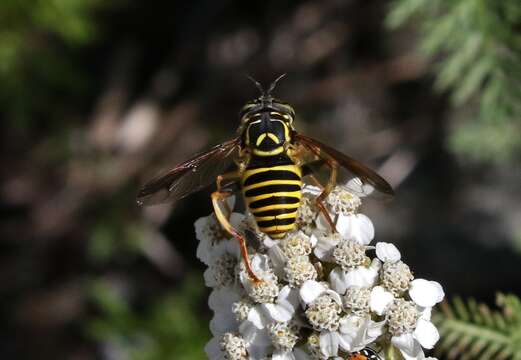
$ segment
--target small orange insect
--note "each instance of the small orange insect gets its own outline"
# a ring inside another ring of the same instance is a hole
[[[381,360],[381,359],[374,350],[368,347],[365,348],[358,352],[352,353],[348,356],[347,360]]]

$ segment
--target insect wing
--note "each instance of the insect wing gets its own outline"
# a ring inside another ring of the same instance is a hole
[[[240,142],[240,138],[236,138],[213,147],[207,152],[201,153],[186,161],[178,165],[166,173],[159,176],[146,183],[141,189],[137,197],[137,201],[139,205],[149,205],[167,202],[174,202],[202,189],[216,181],[216,177],[224,173],[230,166],[233,162],[233,159],[237,156]]]
[[[312,163],[312,168],[323,167],[328,161],[332,161],[336,162],[356,176],[356,177],[349,181],[345,186],[357,193],[363,196],[371,194],[374,190],[387,196],[393,196],[394,192],[391,186],[377,173],[360,162],[317,140],[300,134],[294,134],[294,140],[309,150],[321,159]]]

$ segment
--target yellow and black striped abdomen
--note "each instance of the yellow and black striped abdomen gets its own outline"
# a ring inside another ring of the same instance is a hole
[[[280,160],[273,166],[268,166],[271,160],[267,157],[261,161],[257,160],[254,165],[248,166],[243,175],[242,182],[242,189],[246,203],[254,217],[260,230],[273,238],[282,238],[286,233],[294,228],[298,210],[301,200],[301,190],[302,186],[301,173],[301,169],[284,156],[282,164]]]

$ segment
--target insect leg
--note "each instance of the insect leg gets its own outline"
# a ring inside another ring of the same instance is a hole
[[[328,182],[325,187],[323,187],[322,191],[315,201],[317,206],[325,217],[333,232],[336,232],[336,227],[329,214],[323,202],[323,201],[330,193],[336,185],[338,164],[334,161],[327,161],[326,165],[327,164],[330,168],[330,176]]]
[[[320,182],[313,174],[309,174],[308,176],[310,177],[314,184],[314,185],[318,187],[322,190],[324,189],[324,187]]]
[[[221,193],[223,189],[223,182],[226,181],[234,181],[238,179],[239,179],[240,175],[239,176],[239,171],[233,171],[220,175],[218,175],[216,180],[217,192]],[[226,218],[229,220],[231,214],[233,210],[234,209],[230,209],[228,202],[224,201],[223,205],[227,213],[227,214]]]
[[[215,214],[222,227],[239,242],[240,249],[242,257],[246,267],[246,269],[251,279],[256,283],[260,283],[261,281],[255,274],[252,269],[250,264],[246,242],[245,237],[241,234],[232,226],[227,218],[224,214],[220,206],[219,202],[224,200],[232,194],[232,192],[222,191],[214,191],[211,196]]]
[[[304,169],[310,171],[306,175],[310,176],[312,180],[322,191],[315,201],[315,204],[322,213],[330,226],[333,232],[336,232],[336,227],[329,214],[323,202],[336,185],[337,178],[338,162],[328,154],[322,153],[320,149],[314,146],[308,144],[304,146],[313,152],[318,159],[304,166]],[[330,169],[330,176],[327,184],[324,187],[313,174],[313,164],[322,164],[328,166]]]

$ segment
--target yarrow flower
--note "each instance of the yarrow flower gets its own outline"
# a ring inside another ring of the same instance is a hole
[[[440,283],[414,277],[411,269],[403,260],[399,251],[394,244],[381,242],[371,245],[375,235],[372,221],[360,212],[364,195],[370,192],[360,181],[353,180],[345,186],[337,186],[323,202],[335,226],[334,231],[314,202],[321,189],[308,185],[304,186],[302,201],[298,214],[296,229],[286,234],[284,238],[276,240],[258,232],[251,214],[230,213],[230,221],[235,228],[257,234],[258,241],[249,242],[250,262],[254,273],[261,281],[256,283],[251,279],[241,258],[238,243],[221,228],[214,215],[198,219],[195,225],[196,236],[199,241],[197,256],[208,267],[204,275],[206,285],[212,288],[208,306],[215,313],[209,325],[213,336],[204,349],[210,360],[281,360],[346,359],[349,355],[370,346],[383,360],[386,349],[393,347],[401,352],[404,359],[435,359],[426,357],[423,349],[432,349],[440,337],[430,318],[432,308],[445,297]],[[233,209],[233,199],[227,205]]]

